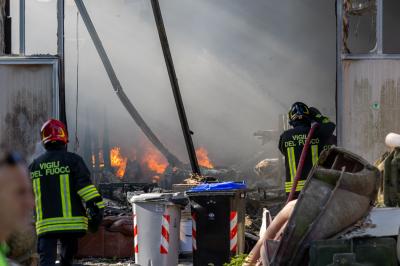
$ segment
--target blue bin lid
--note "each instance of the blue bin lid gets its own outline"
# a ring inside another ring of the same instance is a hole
[[[198,192],[217,191],[237,190],[245,190],[247,187],[244,181],[242,182],[231,182],[211,183],[207,183],[201,184],[189,190],[188,192]]]

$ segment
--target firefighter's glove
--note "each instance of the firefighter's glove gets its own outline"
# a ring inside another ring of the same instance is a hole
[[[99,209],[96,204],[87,204],[87,208],[88,222],[88,227],[89,231],[93,233],[97,232],[100,226],[103,219],[104,211],[103,209]]]
[[[325,124],[330,122],[329,118],[326,117],[322,115],[320,111],[316,108],[314,107],[310,107],[309,109],[310,113],[310,117],[311,123]]]
[[[309,115],[311,119],[314,119],[320,115],[321,115],[321,113],[317,108],[313,107],[309,107]]]

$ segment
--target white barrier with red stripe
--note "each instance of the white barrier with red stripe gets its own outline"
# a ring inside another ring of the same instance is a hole
[[[237,251],[238,235],[237,236],[238,230],[238,212],[236,211],[231,211],[230,216],[230,250],[231,252],[235,252]]]
[[[179,243],[179,222],[181,218],[181,210],[179,205],[175,205],[163,198],[170,198],[170,194],[150,193],[145,193],[140,195],[134,195],[131,199],[133,209],[134,231],[134,239],[135,243],[134,248],[136,264],[146,266],[150,264],[156,266],[167,266],[178,265]]]
[[[194,214],[192,214],[192,241],[193,251],[197,250],[197,245],[196,238],[197,230],[196,219],[196,215]]]
[[[136,214],[133,214],[133,223],[134,239],[134,252],[136,255],[139,251],[138,246],[138,233],[137,218]]]
[[[161,226],[161,237],[160,250],[160,254],[168,254],[169,250],[169,243],[170,239],[169,235],[170,219],[170,215],[166,214],[165,213],[162,217]]]

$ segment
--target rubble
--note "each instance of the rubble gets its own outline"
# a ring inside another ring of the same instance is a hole
[[[133,259],[127,259],[123,260],[119,259],[99,259],[91,258],[93,259],[88,258],[90,259],[84,259],[78,260],[77,259],[76,264],[80,265],[101,266],[139,266],[139,265],[135,263]],[[180,263],[176,266],[191,266],[193,265],[190,260],[184,259],[180,259]]]
[[[145,193],[154,192],[160,190],[157,184],[153,183],[134,183],[117,182],[113,183],[101,183],[98,185],[99,191],[103,197],[109,200],[111,207],[122,206],[128,206],[129,202],[127,200],[128,193]],[[113,204],[112,201],[118,203],[117,205]]]
[[[113,216],[121,216],[130,215],[132,210],[131,206],[130,206],[127,204],[122,204],[118,202],[107,199],[104,199],[104,200],[106,207],[104,211],[105,218],[106,217]]]
[[[190,184],[196,184],[199,182],[203,181],[204,178],[214,178],[215,180],[224,181],[238,180],[243,174],[238,171],[234,169],[230,169],[217,167],[212,169],[206,168],[201,168],[202,173],[201,177],[194,175],[188,168],[184,168],[172,167],[169,166],[164,173],[161,179],[160,187],[167,189],[171,189],[174,184],[183,184],[181,183]]]
[[[134,259],[116,259],[96,258],[84,258],[86,259],[81,259],[76,261],[76,264],[82,265],[99,266],[135,266],[135,264]]]

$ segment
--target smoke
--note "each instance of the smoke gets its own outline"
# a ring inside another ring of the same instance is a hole
[[[335,30],[334,1],[245,0],[160,0],[161,7],[186,110],[196,147],[205,146],[215,164],[227,166],[245,161],[261,152],[269,156],[276,156],[278,152],[274,142],[264,146],[252,135],[256,130],[278,129],[279,115],[286,113],[292,103],[300,100],[319,108],[334,119],[335,91]],[[124,89],[133,103],[164,144],[183,161],[188,161],[182,135],[149,0],[85,0],[86,5]],[[144,137],[117,99],[99,58],[81,19],[79,19],[79,83],[78,136],[82,150],[86,142],[97,137],[100,146],[105,127],[109,129],[110,146],[119,145],[125,153],[142,143]],[[29,0],[27,4],[27,45],[29,53],[54,53],[56,49],[56,1],[44,2]],[[71,0],[67,1],[66,18],[66,56],[67,113],[71,136],[75,134],[76,81],[77,60],[76,9]],[[19,40],[13,40],[16,48]]]

